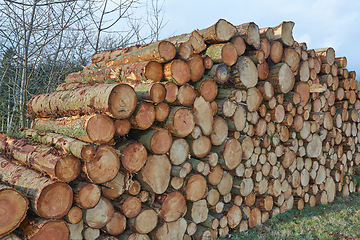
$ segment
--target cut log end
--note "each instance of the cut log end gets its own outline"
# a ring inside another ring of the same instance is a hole
[[[183,108],[181,108],[177,110],[174,117],[174,127],[175,135],[179,137],[184,137],[190,134],[195,126],[195,123],[194,116],[189,109]]]
[[[37,206],[39,215],[45,218],[60,218],[66,215],[70,209],[72,205],[73,198],[73,194],[72,190],[68,184],[57,182],[46,187],[42,192],[38,199],[38,204]]]
[[[66,182],[70,182],[74,180],[79,176],[81,169],[81,161],[77,158],[71,155],[69,155],[61,158],[61,160],[56,164],[55,173],[55,174],[60,181]]]
[[[43,225],[38,229],[35,230],[35,234],[31,235],[30,239],[53,239],[66,240],[70,238],[70,232],[68,226],[65,221],[59,220],[50,220]],[[24,233],[25,236],[29,233]],[[24,238],[27,239],[29,238]]]
[[[136,142],[134,142],[129,144],[123,149],[121,159],[122,166],[128,171],[131,173],[135,173],[139,171],[144,165],[147,159],[147,153],[146,149],[142,143]]]
[[[115,128],[113,120],[109,117],[105,115],[94,115],[87,123],[87,133],[89,137],[94,143],[101,144],[109,142],[113,137],[115,133]]]
[[[235,64],[237,60],[238,55],[235,46],[231,43],[226,43],[222,49],[221,53],[221,57],[223,61],[226,65],[231,66]]]
[[[158,155],[164,154],[168,152],[172,144],[172,136],[170,132],[164,129],[160,129],[154,134],[150,141],[150,145],[152,150],[155,154],[160,154]]]
[[[236,33],[236,29],[232,24],[227,21],[223,19],[220,19],[216,24],[216,35],[219,41],[227,41]]]
[[[146,65],[145,70],[145,75],[146,79],[153,82],[157,82],[161,81],[161,80],[163,76],[163,71],[162,66],[160,63],[153,61],[151,61]]]
[[[160,103],[164,101],[165,99],[166,94],[166,90],[164,86],[160,83],[155,83],[151,88],[150,93],[150,97],[154,103]]]
[[[94,184],[88,183],[79,191],[76,197],[77,198],[74,198],[76,204],[80,206],[85,209],[93,208],[98,203],[101,196],[101,192],[100,188],[96,185]]]
[[[136,107],[137,99],[136,94],[133,88],[130,86],[126,84],[120,84],[114,88],[111,93],[109,97],[109,107],[111,112],[115,118],[120,119],[124,119],[129,117],[134,111]]]
[[[160,56],[166,60],[167,61],[169,61],[175,58],[176,53],[176,49],[174,45],[170,42],[166,41],[161,41],[159,44],[158,49]]]

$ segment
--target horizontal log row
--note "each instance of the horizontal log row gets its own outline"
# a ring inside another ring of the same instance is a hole
[[[358,174],[360,162],[360,120],[359,116],[360,96],[355,79],[357,74],[346,69],[346,57],[336,58],[334,48],[307,49],[306,43],[297,43],[292,36],[293,22],[284,22],[277,27],[260,29],[252,22],[236,26],[222,19],[211,27],[150,44],[129,47],[96,54],[92,57],[92,63],[82,71],[68,75],[64,84],[59,85],[56,92],[34,96],[28,103],[29,112],[33,119],[32,129],[22,129],[23,139],[1,136],[0,147],[3,156],[0,160],[0,179],[14,198],[23,198],[30,203],[30,213],[21,224],[17,233],[23,238],[55,232],[62,239],[204,239],[226,236],[229,232],[244,231],[292,208],[302,209],[307,205],[331,203],[337,195],[345,196],[360,189],[350,176]],[[8,234],[25,218],[23,213],[7,221],[6,229],[0,229],[0,236]],[[17,239],[13,233],[4,239]]]

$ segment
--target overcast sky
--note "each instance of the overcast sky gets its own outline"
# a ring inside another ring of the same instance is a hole
[[[209,0],[205,1],[191,0],[165,0],[164,7],[164,20],[168,22],[161,34],[162,38],[190,32],[196,29],[201,29],[210,26],[215,23],[218,19],[223,18],[235,25],[239,25],[248,22],[255,22],[260,28],[277,26],[283,21],[291,21],[295,22],[293,33],[295,40],[299,42],[306,42],[309,49],[316,48],[333,47],[337,57],[346,56],[348,61],[348,69],[357,71],[358,79],[360,79],[360,44],[358,44],[360,37],[360,0],[253,0],[248,1],[238,0]]]

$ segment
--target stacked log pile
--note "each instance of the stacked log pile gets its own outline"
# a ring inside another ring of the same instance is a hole
[[[6,235],[5,239],[17,239],[12,230],[23,239],[98,239],[206,239],[224,236],[233,231],[243,231],[265,222],[273,216],[293,208],[301,209],[305,206],[332,202],[337,195],[347,195],[360,189],[349,176],[358,173],[360,162],[360,120],[359,116],[360,96],[355,79],[355,72],[346,70],[346,57],[336,58],[334,48],[307,49],[306,43],[297,43],[292,36],[293,22],[284,22],[277,27],[260,29],[252,22],[236,26],[222,19],[211,27],[149,44],[129,47],[95,54],[92,58],[92,64],[85,67],[83,71],[70,74],[55,92],[34,96],[28,103],[29,114],[33,119],[32,129],[22,129],[23,138],[0,136],[0,143],[0,200],[0,204],[16,214],[5,214],[6,218],[0,217],[0,237]],[[25,218],[28,202],[30,210]]]

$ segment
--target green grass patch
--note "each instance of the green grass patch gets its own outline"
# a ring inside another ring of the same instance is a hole
[[[351,194],[347,197],[337,197],[334,202],[326,205],[317,205],[313,207],[306,206],[303,210],[292,209],[282,214],[277,215],[262,225],[248,230],[247,232],[233,233],[231,239],[305,239],[360,239],[360,192]],[[228,238],[219,238],[222,239],[230,239]]]

